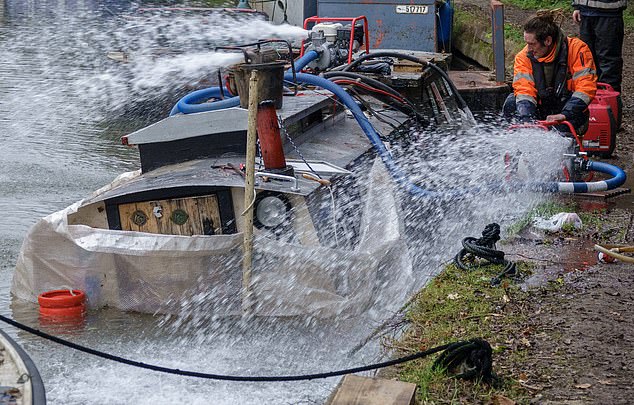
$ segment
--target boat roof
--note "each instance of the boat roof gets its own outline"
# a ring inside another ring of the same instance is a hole
[[[371,144],[355,119],[343,112],[342,106],[338,114],[334,114],[308,130],[300,133],[282,130],[282,135],[285,140],[285,151],[288,163],[295,167],[298,191],[293,189],[294,184],[288,181],[258,179],[255,186],[256,190],[265,190],[303,195],[308,195],[320,186],[318,182],[302,178],[302,171],[311,174],[313,169],[321,178],[329,179],[335,176],[347,176],[353,168],[354,162],[371,149]],[[84,201],[83,205],[122,197],[134,194],[166,189],[183,188],[244,187],[244,177],[236,168],[245,163],[245,156],[241,154],[233,154],[225,156],[194,160],[162,166],[120,183]],[[377,131],[391,132],[392,128],[380,121],[370,118]],[[304,103],[315,97],[291,97],[289,101]],[[331,94],[323,91],[316,97],[320,104]],[[202,115],[193,114],[188,118],[186,114],[181,119],[196,119]],[[407,118],[396,111],[389,114],[400,115],[401,122]],[[157,137],[155,133],[147,138]],[[143,142],[139,136],[136,141]],[[294,111],[293,116],[301,113]]]

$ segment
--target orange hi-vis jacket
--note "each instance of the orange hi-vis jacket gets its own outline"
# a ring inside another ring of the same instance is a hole
[[[544,57],[537,59],[529,52],[527,46],[515,56],[513,87],[517,105],[517,110],[520,116],[543,119],[548,115],[562,113],[570,122],[582,120],[587,121],[588,112],[587,108],[595,96],[597,77],[595,66],[590,49],[584,42],[577,38],[565,38],[562,33],[557,40],[562,42],[555,45],[550,53]],[[546,83],[544,69],[546,64],[553,66],[550,83]]]

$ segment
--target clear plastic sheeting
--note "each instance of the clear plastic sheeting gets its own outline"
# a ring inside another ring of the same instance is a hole
[[[24,241],[18,260],[12,286],[12,293],[18,298],[35,302],[39,293],[49,290],[70,287],[86,291],[89,308],[109,307],[148,313],[179,313],[183,307],[221,316],[239,314],[242,310],[242,234],[206,236],[176,236],[94,228],[83,225],[68,225],[67,217],[81,205],[81,201],[42,219],[32,227]],[[374,164],[370,174],[361,221],[361,239],[355,250],[305,246],[269,239],[257,238],[254,248],[254,263],[252,289],[248,298],[255,314],[266,316],[306,315],[319,317],[354,316],[362,313],[384,298],[392,302],[401,302],[413,280],[411,264],[406,246],[402,239],[402,225],[392,183],[380,162]],[[135,174],[129,173],[97,192],[102,192]]]

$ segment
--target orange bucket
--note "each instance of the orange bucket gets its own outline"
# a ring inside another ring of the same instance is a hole
[[[40,315],[58,317],[73,317],[82,316],[85,312],[85,293],[80,290],[73,290],[67,289],[65,290],[54,290],[42,293],[38,297],[38,302],[40,306]]]

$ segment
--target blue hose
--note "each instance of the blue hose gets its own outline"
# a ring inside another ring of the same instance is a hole
[[[221,98],[221,91],[220,87],[212,87],[206,89],[198,90],[188,94],[179,100],[174,106],[170,112],[170,116],[180,113],[187,114],[208,111],[216,110],[238,106],[240,102],[238,97],[231,97],[223,100],[206,103],[204,101],[213,98]],[[300,71],[311,62],[320,56],[316,51],[312,50],[294,62],[296,71]]]
[[[446,194],[423,189],[409,181],[407,176],[398,166],[387,149],[385,147],[378,134],[353,98],[340,86],[324,78],[308,74],[298,73],[296,76],[298,82],[300,82],[320,87],[329,91],[336,95],[345,106],[350,110],[388,170],[388,171],[398,184],[405,188],[407,192],[415,196],[426,197],[437,197]],[[287,72],[283,78],[288,81],[293,81],[292,73]]]
[[[239,97],[233,97],[218,101],[207,103],[200,103],[203,101],[213,98],[221,98],[221,91],[220,87],[212,87],[206,89],[198,90],[188,94],[179,100],[170,112],[170,116],[180,113],[187,114],[222,109],[237,106],[240,102]]]
[[[319,55],[317,51],[311,50],[306,53],[300,58],[294,61],[295,71],[299,72],[304,68],[311,62],[319,57]],[[286,72],[288,73],[292,73],[290,69]]]
[[[590,161],[588,163],[588,170],[603,173],[613,176],[610,179],[601,181],[589,182],[562,182],[556,183],[556,192],[565,193],[580,193],[604,191],[616,188],[624,184],[626,180],[626,173],[620,168],[616,166],[602,162]]]

